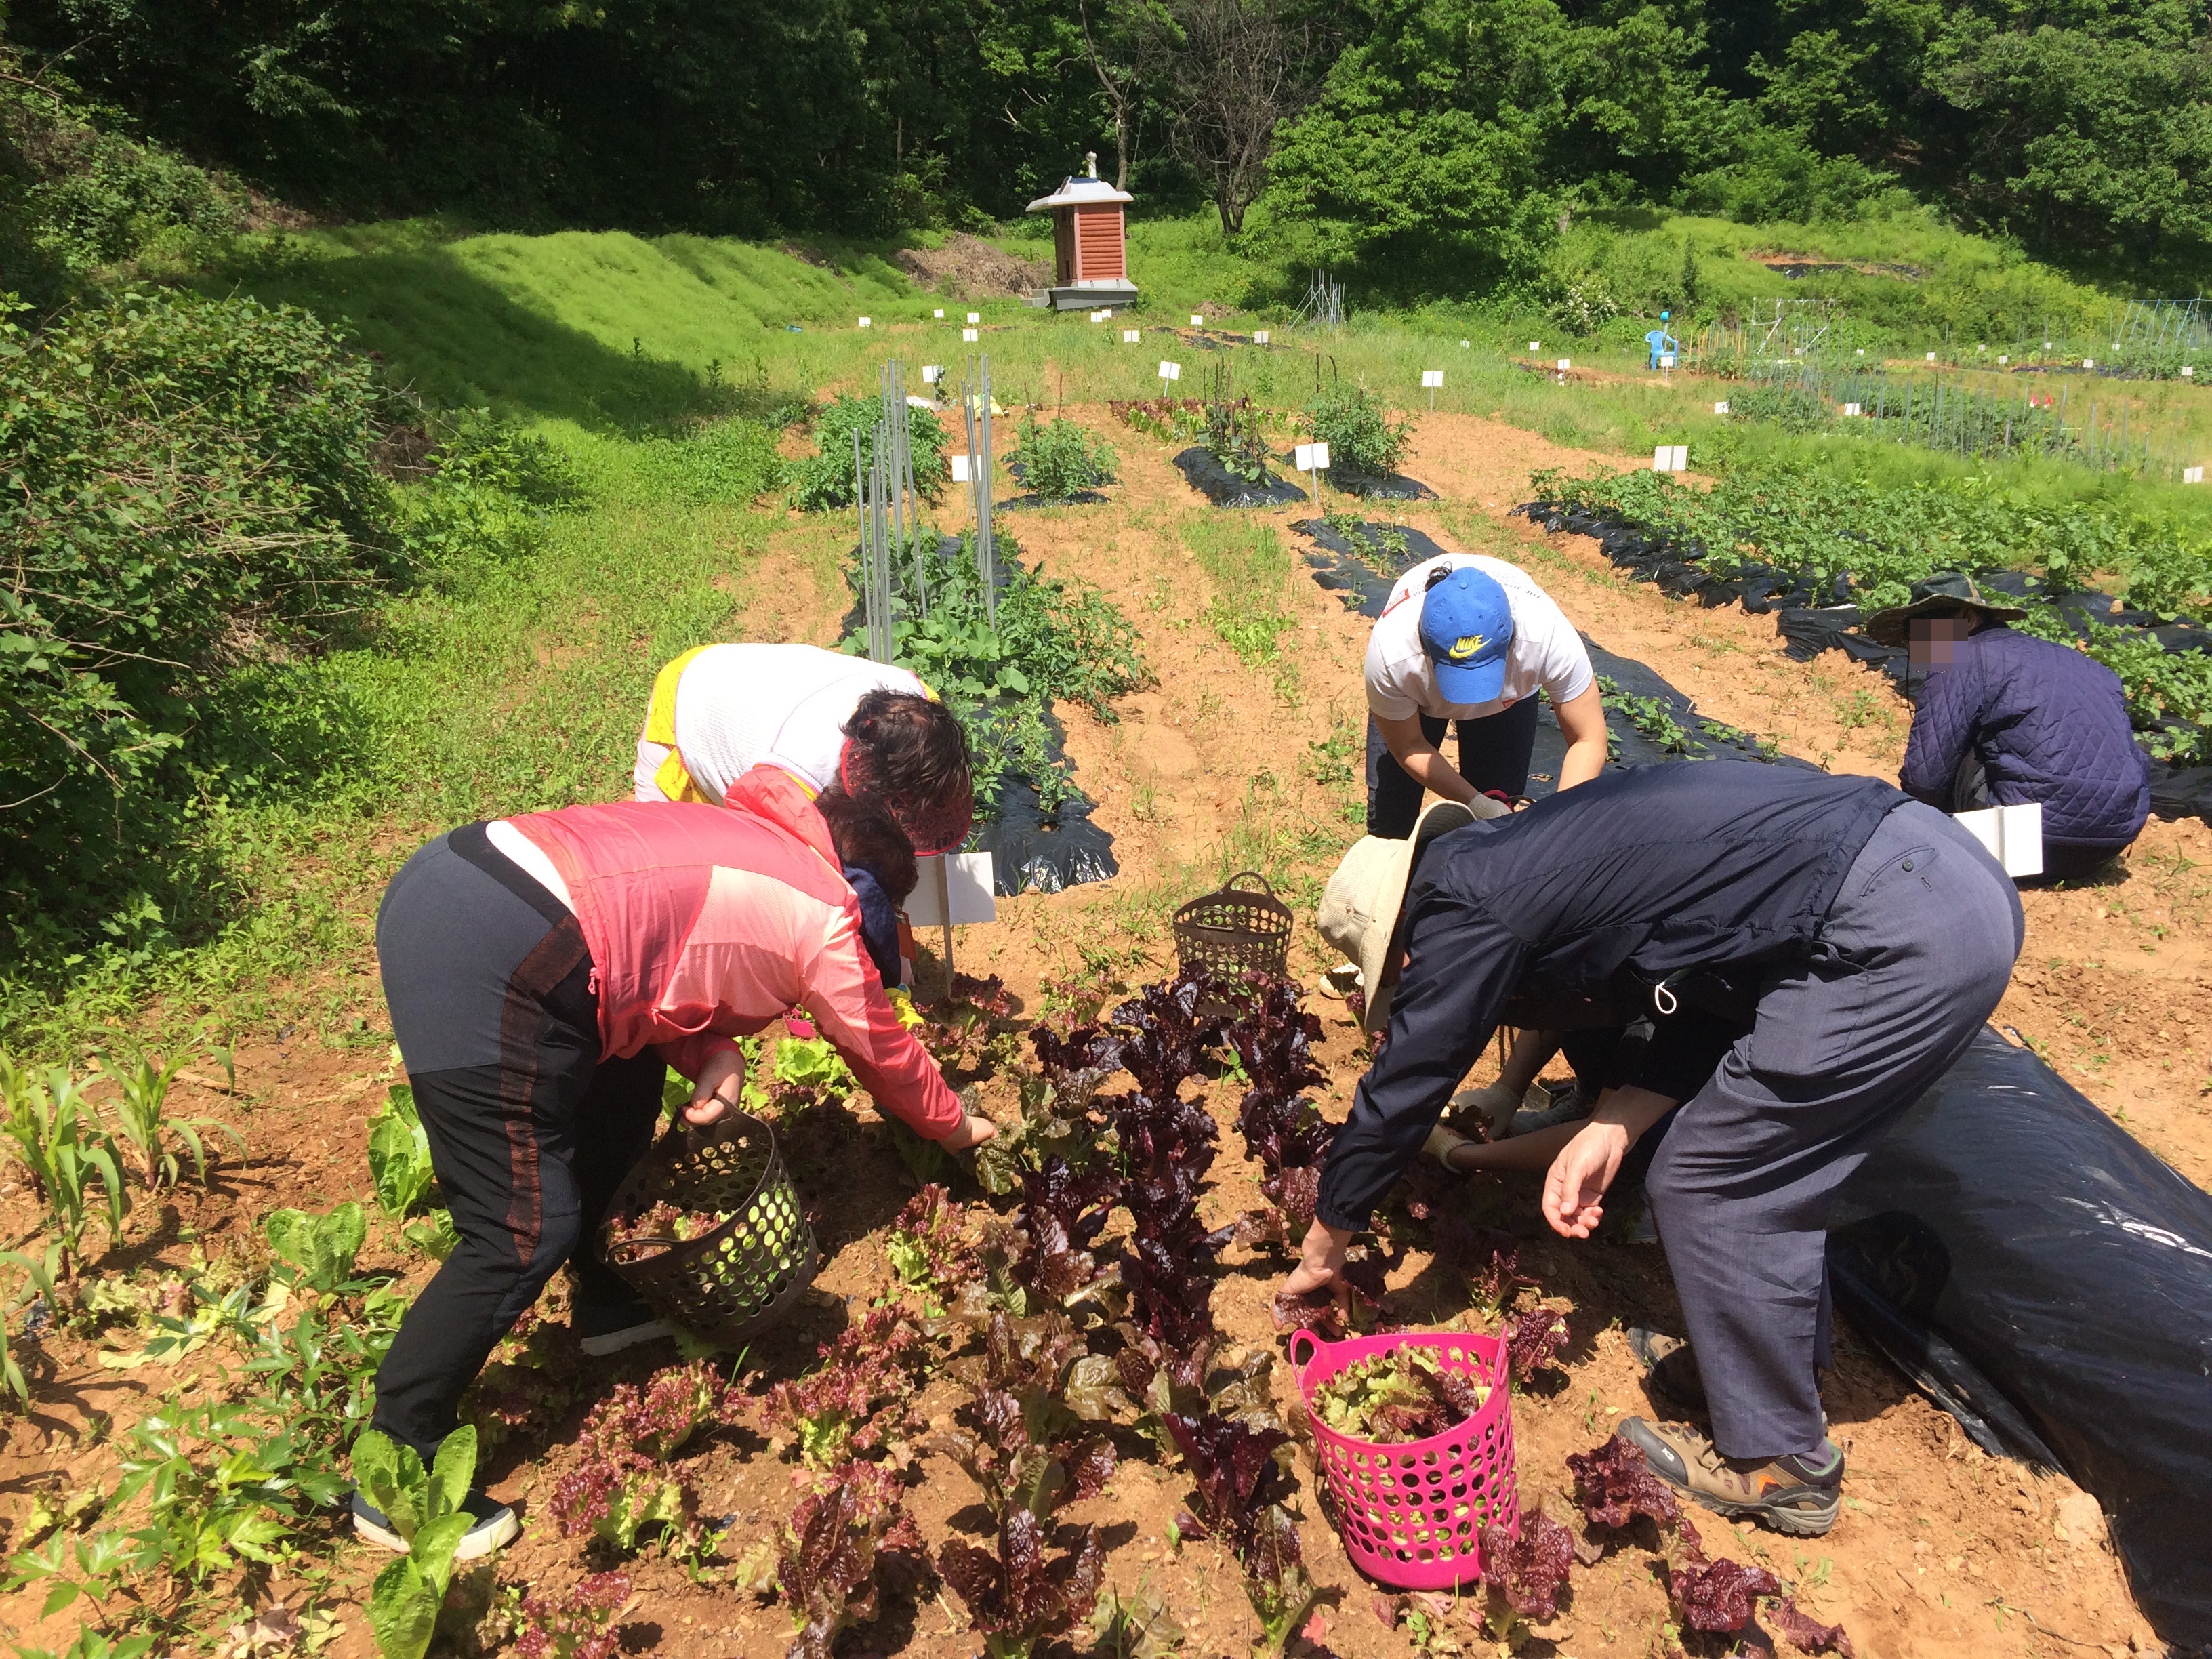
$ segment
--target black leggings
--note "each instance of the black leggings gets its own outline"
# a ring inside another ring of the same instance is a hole
[[[1534,694],[1497,713],[1477,720],[1449,722],[1457,732],[1457,771],[1479,793],[1493,790],[1515,797],[1525,794],[1540,707]],[[1390,754],[1371,714],[1367,726],[1366,777],[1368,793],[1367,830],[1370,836],[1395,839],[1410,837],[1420,809],[1425,791]],[[1421,730],[1427,742],[1442,748],[1448,721],[1421,715]]]
[[[563,1262],[574,1261],[579,1301],[607,1306],[629,1300],[629,1291],[601,1259],[596,1237],[617,1187],[648,1147],[659,1112],[665,1066],[652,1052],[602,1064],[590,959],[575,919],[544,889],[490,845],[481,823],[443,836],[416,853],[390,885],[378,913],[380,969],[396,1035],[459,1243],[409,1310],[378,1374],[374,1425],[428,1458],[456,1425],[459,1401],[492,1351]]]

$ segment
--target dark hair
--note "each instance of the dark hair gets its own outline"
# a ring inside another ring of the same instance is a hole
[[[878,688],[863,694],[842,732],[867,754],[871,791],[892,799],[929,804],[972,792],[973,758],[967,734],[954,714],[945,705],[920,694]]]
[[[902,904],[918,883],[915,850],[906,833],[880,801],[872,797],[854,797],[835,784],[817,795],[815,804],[826,822],[842,865],[868,869],[894,905]]]

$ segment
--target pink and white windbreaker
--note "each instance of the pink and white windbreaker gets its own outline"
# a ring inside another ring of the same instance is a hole
[[[863,942],[859,904],[843,877],[826,824],[797,782],[781,769],[760,765],[727,792],[726,804],[622,802],[570,807],[511,819],[514,827],[549,858],[560,875],[592,959],[603,1054],[625,1059],[651,1045],[684,1077],[696,1079],[706,1060],[795,1006],[806,1010],[879,1107],[932,1140],[949,1136],[965,1113],[926,1051],[896,1017]]]

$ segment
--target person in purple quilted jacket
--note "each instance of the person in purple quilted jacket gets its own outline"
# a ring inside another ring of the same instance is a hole
[[[2132,734],[2121,682],[2114,672],[2072,647],[2018,633],[2006,624],[2026,611],[1985,599],[1972,579],[1952,572],[1915,583],[1909,603],[1869,617],[1865,631],[1880,643],[1907,646],[1915,665],[1926,670],[1899,781],[1905,792],[1950,813],[2033,802],[2042,805],[2045,878],[2084,877],[2132,843],[2147,821],[2149,802],[2146,761]]]

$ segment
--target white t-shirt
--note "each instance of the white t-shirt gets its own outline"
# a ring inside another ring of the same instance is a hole
[[[708,647],[684,668],[678,683],[675,713],[676,744],[689,773],[701,789],[718,802],[747,770],[760,763],[779,764],[817,792],[836,781],[845,738],[842,728],[865,693],[878,689],[923,695],[924,684],[912,672],[810,645],[730,643]]]
[[[1411,567],[1396,583],[1372,631],[1364,665],[1368,708],[1379,718],[1401,720],[1421,713],[1435,719],[1472,720],[1498,713],[1544,689],[1555,707],[1581,695],[1593,683],[1593,669],[1579,635],[1555,603],[1522,569],[1488,556],[1448,553]],[[1474,567],[1498,581],[1506,592],[1514,623],[1502,696],[1490,703],[1461,704],[1444,702],[1437,690],[1433,662],[1426,654],[1419,635],[1422,598],[1432,570]]]

